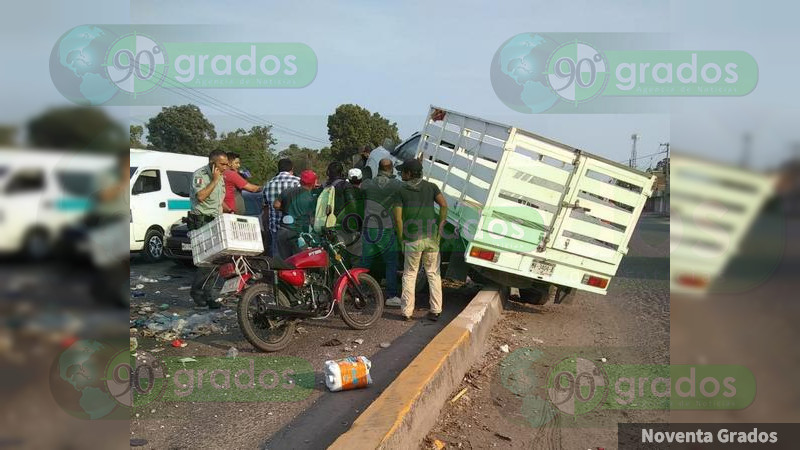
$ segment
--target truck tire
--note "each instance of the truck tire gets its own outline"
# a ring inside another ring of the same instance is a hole
[[[51,240],[46,230],[39,228],[35,228],[27,233],[23,244],[22,251],[25,258],[30,261],[37,262],[44,260],[50,255],[53,249]]]

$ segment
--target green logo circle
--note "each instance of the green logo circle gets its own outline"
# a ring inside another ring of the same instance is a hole
[[[576,416],[588,413],[599,407],[605,400],[608,395],[608,377],[602,367],[585,358],[573,356],[562,360],[552,368],[548,376],[547,388],[548,396],[552,404],[563,413]]]
[[[168,57],[162,46],[148,36],[136,33],[132,33],[119,38],[110,46],[105,58],[105,65],[108,77],[119,89],[130,94],[134,97],[144,94],[160,87],[167,77],[168,67]]]
[[[574,41],[562,45],[551,54],[547,63],[546,78],[550,87],[554,93],[566,101],[576,104],[588,101],[600,95],[605,88],[609,78],[608,73],[608,64],[604,55],[590,45],[579,41]]]

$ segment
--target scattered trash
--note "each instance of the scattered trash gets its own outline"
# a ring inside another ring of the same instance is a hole
[[[191,362],[197,362],[197,360],[191,357],[187,357],[177,360],[185,366],[186,363]]]
[[[298,326],[297,328],[296,326],[296,332],[299,334],[304,334],[309,332],[303,327]]]
[[[379,344],[379,346],[382,348],[386,348],[390,347],[391,344],[387,342],[384,342]]]
[[[164,303],[160,305],[159,308],[161,311],[164,311],[170,308],[170,305],[166,303]],[[160,293],[157,290],[156,294]]]
[[[133,352],[138,348],[138,341],[136,337],[130,337],[130,351]]]
[[[325,362],[323,371],[327,388],[332,392],[361,388],[365,387],[373,383],[369,371],[371,367],[371,362],[364,356],[350,357],[337,360],[329,360]]]
[[[151,409],[150,412],[152,414],[153,414],[157,411],[155,409]]]
[[[137,447],[144,446],[148,444],[148,442],[146,439],[134,438],[130,440],[130,446],[133,447]]]
[[[359,345],[363,344],[364,340],[365,339],[359,338],[353,341],[354,343]]]
[[[514,328],[515,330],[520,331],[528,331],[528,329],[524,327],[518,326]]]
[[[135,286],[130,289],[133,290],[140,290],[144,288],[145,286],[142,284],[136,284]]]
[[[159,294],[162,292],[158,290],[154,292],[156,293],[154,294]]]
[[[350,346],[346,346],[342,349],[344,350],[342,351],[349,352],[353,351],[353,348],[349,347]]]
[[[456,394],[450,401],[451,404],[455,403],[458,399],[459,399],[467,392],[467,388],[464,388]]]
[[[158,280],[146,277],[142,275],[140,275],[136,280],[142,283],[156,283],[159,281]]]
[[[512,438],[508,436],[503,435],[499,433],[495,432],[494,435],[499,438],[505,441],[509,441],[508,442],[512,441]]]
[[[171,341],[171,343],[172,347],[179,348],[186,347],[187,345],[187,343],[180,339],[177,339],[177,338]]]
[[[544,344],[544,341],[540,339],[536,338],[532,338],[531,340],[535,343],[540,344]]]
[[[173,278],[172,277],[167,275],[158,278],[159,281],[169,281]]]
[[[235,359],[238,355],[239,354],[238,350],[234,347],[230,347],[227,352],[226,355],[226,357]]]
[[[145,295],[145,293],[140,291],[136,291],[132,292],[132,297],[137,298],[146,296]]]
[[[324,346],[329,347],[342,345],[342,342],[339,340],[335,338],[332,338],[321,345]]]
[[[151,353],[156,353],[160,352],[164,350],[164,348],[155,348],[150,350]]]
[[[187,290],[191,289],[191,286],[182,286],[178,288],[178,290],[183,291],[183,290]]]
[[[441,450],[444,448],[446,444],[442,441],[438,439],[434,439],[433,441],[433,445],[435,446],[437,450]]]
[[[607,362],[607,359],[605,357],[601,357],[600,359],[603,363]]]
[[[500,350],[504,353],[509,353],[509,346],[506,344],[500,346]]]

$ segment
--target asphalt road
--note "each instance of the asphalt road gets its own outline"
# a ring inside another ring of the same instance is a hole
[[[238,358],[273,359],[277,357],[303,358],[313,367],[315,388],[306,396],[281,402],[244,401],[228,402],[185,402],[159,401],[149,404],[139,417],[131,417],[131,439],[146,440],[145,448],[252,448],[262,446],[269,448],[322,448],[336,439],[369,404],[446,324],[460,312],[477,291],[477,287],[456,289],[446,288],[444,294],[444,311],[438,323],[423,319],[428,310],[420,309],[415,312],[416,321],[409,323],[401,321],[399,309],[387,307],[381,320],[371,329],[363,331],[351,330],[337,315],[324,320],[305,320],[287,350],[274,353],[262,353],[254,349],[244,338],[237,326],[234,310],[216,323],[225,331],[187,339],[187,347],[175,348],[156,337],[144,337],[145,324],[130,333],[138,339],[138,357],[145,358],[225,356],[231,346],[238,350]],[[191,283],[192,270],[168,261],[154,264],[142,263],[134,260],[131,267],[131,286],[144,296],[132,298],[131,320],[152,315],[152,311],[138,314],[144,304],[161,305],[165,303],[170,307],[162,313],[185,317],[209,312],[195,309],[185,287]],[[362,390],[331,393],[324,387],[322,375],[324,361],[358,355],[367,356],[372,362],[372,385]],[[334,346],[321,345],[334,338],[343,344]],[[418,306],[427,306],[426,297],[418,298]],[[364,339],[361,345],[354,343],[354,339]],[[381,348],[380,343],[389,343],[389,348]]]

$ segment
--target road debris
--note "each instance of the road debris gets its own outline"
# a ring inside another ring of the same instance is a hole
[[[323,374],[327,388],[332,392],[361,388],[365,387],[373,383],[369,372],[371,367],[371,361],[362,355],[357,357],[349,357],[337,360],[331,360],[325,361],[324,365]],[[343,378],[342,374],[349,374]]]
[[[172,348],[173,347],[178,348],[182,348],[187,346],[188,344],[182,340],[180,339],[175,339],[171,341]]]
[[[136,337],[130,337],[130,350],[131,352],[135,352],[138,347],[138,341]]]
[[[158,280],[151,278],[149,278],[143,275],[140,275],[136,280],[142,283],[156,283],[159,281]]]
[[[495,431],[494,435],[499,438],[505,441],[509,441],[508,442],[512,441],[512,438],[496,432]]]
[[[238,350],[234,347],[233,346],[229,348],[226,354],[226,357],[235,359],[239,354]]]
[[[467,392],[467,388],[464,388],[456,394],[450,401],[451,404],[455,403],[458,399],[459,399]]]
[[[383,342],[378,345],[382,348],[386,348],[390,347],[391,344],[387,342]]]
[[[335,338],[333,338],[323,343],[322,346],[330,347],[342,345],[342,342],[339,340]]]
[[[353,341],[354,343],[359,345],[363,344],[364,340],[365,339],[359,338]]]
[[[504,344],[500,346],[500,351],[502,351],[504,353],[509,353],[509,346],[506,344]]]

